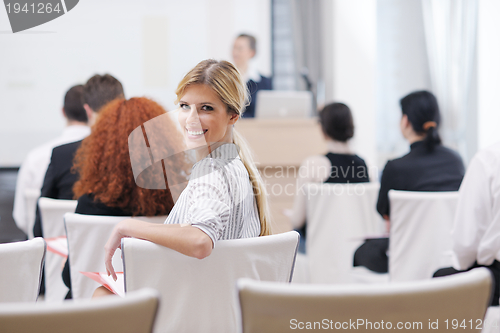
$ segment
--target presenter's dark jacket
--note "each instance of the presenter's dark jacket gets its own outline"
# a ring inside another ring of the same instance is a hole
[[[390,208],[389,206],[388,191],[392,189],[396,190],[419,191],[458,191],[465,173],[465,169],[461,158],[456,152],[441,145],[437,145],[433,151],[429,151],[422,140],[414,143],[410,145],[411,150],[408,154],[400,158],[388,161],[383,171],[379,195],[377,205],[377,211],[382,215],[389,215]]]
[[[272,90],[272,79],[260,75],[260,81],[256,82],[251,79],[247,82],[247,87],[250,93],[250,105],[247,106],[245,111],[243,115],[244,118],[251,118],[255,117],[255,112],[257,93],[260,90]]]
[[[52,152],[51,160],[46,173],[41,191],[41,197],[45,197],[55,199],[73,200],[73,185],[75,184],[79,177],[77,173],[71,171],[73,164],[73,160],[77,150],[81,145],[82,141],[75,142],[55,147]],[[39,209],[37,208],[34,229],[34,237],[43,237],[43,233]]]

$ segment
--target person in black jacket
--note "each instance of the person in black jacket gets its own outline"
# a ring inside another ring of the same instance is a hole
[[[402,110],[401,131],[406,140],[410,143],[410,153],[400,158],[388,161],[383,171],[377,206],[377,210],[383,217],[387,224],[387,230],[389,230],[390,218],[390,208],[388,194],[389,190],[424,191],[458,191],[465,173],[465,169],[461,158],[456,152],[442,145],[438,130],[440,119],[439,107],[435,96],[427,91],[418,91],[410,94],[401,99],[400,103]],[[383,273],[388,271],[388,258],[386,254],[389,244],[389,238],[367,240],[356,252],[354,258],[354,266],[364,266],[373,271]]]
[[[262,75],[251,65],[251,59],[255,57],[257,50],[256,46],[257,42],[255,37],[247,34],[240,34],[235,40],[233,47],[232,54],[234,63],[247,85],[247,87],[250,93],[250,103],[246,108],[242,116],[246,118],[251,118],[255,117],[255,109],[257,97],[257,92],[260,90],[272,90],[272,79]]]
[[[342,103],[332,103],[325,106],[319,114],[319,118],[323,134],[325,139],[328,152],[324,155],[318,156],[311,156],[302,162],[298,176],[297,188],[301,188],[307,183],[326,183],[337,184],[362,183],[369,182],[369,170],[364,160],[353,152],[349,145],[349,141],[354,135],[354,124],[351,111],[348,106]],[[295,197],[293,211],[285,211],[289,216],[291,224],[301,234],[299,249],[300,253],[305,253],[306,229],[306,198],[304,193],[298,191]]]
[[[50,163],[45,176],[41,191],[41,197],[59,199],[72,200],[74,196],[72,188],[75,183],[78,179],[78,175],[72,171],[73,161],[76,152],[83,141],[78,141],[71,143],[56,147],[53,149]],[[109,74],[103,75],[96,75],[89,79],[84,87],[83,94],[83,98],[84,106],[90,126],[94,124],[100,109],[109,102],[118,98],[124,98],[124,93],[122,85],[118,80]],[[43,229],[40,215],[38,207],[37,208],[34,229],[34,237],[43,237]]]

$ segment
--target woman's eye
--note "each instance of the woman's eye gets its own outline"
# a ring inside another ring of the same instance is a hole
[[[207,105],[203,105],[205,106],[202,106],[202,110],[208,111],[212,111],[213,109],[213,107]]]
[[[190,106],[187,104],[180,104],[180,108],[184,110],[190,110]]]

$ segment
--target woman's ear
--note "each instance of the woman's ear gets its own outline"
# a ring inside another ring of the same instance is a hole
[[[230,116],[228,125],[234,125],[238,119],[239,119],[240,115],[235,113],[231,113]]]
[[[401,119],[401,127],[402,129],[406,129],[410,124],[408,118],[409,117],[405,114],[404,113]]]

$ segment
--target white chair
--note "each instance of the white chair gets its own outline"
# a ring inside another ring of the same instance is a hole
[[[72,295],[73,299],[86,299],[91,297],[96,288],[101,285],[80,273],[80,271],[89,272],[105,272],[104,257],[104,247],[115,225],[121,221],[130,217],[102,216],[97,216],[68,213],[64,215],[69,254]],[[113,262],[116,271],[122,271],[121,251],[118,250],[115,254]],[[156,217],[134,217],[148,222],[159,223],[164,223],[166,216],[158,216]]]
[[[46,249],[45,241],[41,238],[35,238],[31,240],[12,243],[0,244],[0,302],[35,302],[38,296],[41,280],[41,275]]]
[[[390,210],[389,273],[391,281],[412,281],[432,278],[433,273],[440,268],[452,266],[451,256],[452,246],[451,231],[458,198],[458,192],[417,192],[389,190]]]
[[[342,330],[357,329],[367,331],[397,329],[429,332],[438,325],[439,331],[444,332],[452,329],[452,319],[467,320],[473,318],[473,328],[464,331],[474,331],[477,320],[484,318],[492,286],[492,277],[486,268],[479,268],[466,273],[431,280],[375,285],[340,285],[290,284],[254,281],[246,279],[238,281],[239,297],[241,308],[243,333],[273,333],[288,332],[295,329],[307,329],[307,325],[316,329]],[[448,319],[448,330],[444,321]]]
[[[489,307],[486,313],[483,323],[483,328],[481,332],[484,333],[496,333],[500,332],[500,307],[496,306],[494,307]]]
[[[291,283],[310,283],[309,268],[308,259],[306,255],[301,253],[297,253],[295,261],[294,269],[294,273],[292,278]]]
[[[306,191],[308,197],[307,204],[307,233],[306,252],[310,270],[309,275],[312,283],[351,283],[353,271],[353,258],[355,250],[363,243],[363,237],[370,235],[378,235],[382,233],[384,224],[375,208],[379,189],[379,183],[360,183],[358,184],[308,184]]]
[[[187,256],[175,251],[147,241],[129,238],[122,239],[122,249],[125,272],[125,288],[127,292],[146,287],[154,288],[160,291],[161,299],[158,319],[154,332],[209,332],[220,333],[237,331],[239,319],[235,284],[238,278],[246,277],[258,280],[289,282],[292,276],[293,265],[297,249],[299,234],[294,231],[284,233],[270,236],[218,241],[210,256],[201,260]]]
[[[35,221],[36,212],[36,208],[37,202],[41,194],[40,189],[26,189],[24,193],[26,204],[25,208],[27,221],[28,221],[27,229],[27,233],[28,239],[34,239],[33,229]]]
[[[150,333],[154,324],[159,298],[158,292],[146,289],[128,294],[125,298],[117,297],[104,297],[100,299],[80,302],[67,301],[58,303],[26,304],[0,304],[0,323],[1,331],[5,333],[24,332],[51,333],[107,333],[111,332],[130,333]]]
[[[43,234],[46,239],[65,235],[64,222],[63,218],[65,213],[73,213],[77,205],[77,200],[64,200],[41,197],[38,201]],[[50,302],[59,301],[63,301],[69,289],[63,283],[61,275],[61,268],[64,262],[64,258],[52,252],[48,251],[46,255],[45,266],[45,301]]]

